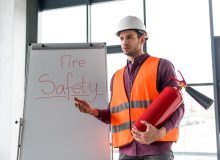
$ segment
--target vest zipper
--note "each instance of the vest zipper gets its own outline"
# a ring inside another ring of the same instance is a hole
[[[129,119],[130,131],[132,129],[131,118],[131,110],[130,112],[131,108],[131,102],[130,97],[128,98],[129,102]],[[131,89],[132,91],[132,80],[130,78],[130,83]],[[131,95],[130,94],[130,96],[131,96]]]
[[[134,80],[131,73],[133,69],[134,72],[133,68],[133,64],[132,67],[129,69],[127,70],[129,70],[128,73],[130,85],[130,96],[128,97],[129,105],[129,122],[130,132],[132,128],[132,125],[131,122],[132,124],[131,119],[131,95],[133,84],[133,80]]]

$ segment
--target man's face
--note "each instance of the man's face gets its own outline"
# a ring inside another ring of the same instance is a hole
[[[143,36],[139,38],[138,39],[137,33],[133,30],[124,30],[126,31],[122,31],[119,35],[119,36],[121,43],[121,47],[124,54],[130,57],[134,58],[138,56],[142,53],[144,38],[144,36]]]

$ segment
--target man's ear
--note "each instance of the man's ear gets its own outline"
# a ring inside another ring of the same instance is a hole
[[[143,35],[139,38],[141,38],[141,42],[144,43],[145,41],[145,35]]]

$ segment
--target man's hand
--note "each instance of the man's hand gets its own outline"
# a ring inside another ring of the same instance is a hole
[[[94,116],[98,116],[98,110],[95,108],[94,108],[85,101],[77,98],[75,97],[74,96],[75,105],[80,111],[81,112],[89,114]]]
[[[163,137],[166,133],[166,129],[163,127],[162,127],[159,129],[158,129],[149,123],[145,121],[141,121],[142,124],[146,125],[147,128],[145,132],[142,132],[138,130],[134,127],[131,132],[133,136],[133,138],[137,141],[142,144],[146,144],[148,145],[154,142]]]

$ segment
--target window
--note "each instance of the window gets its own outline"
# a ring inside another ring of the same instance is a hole
[[[218,0],[212,0],[213,12],[213,16],[214,30],[214,36],[220,36],[220,22],[219,18],[220,12],[220,1]]]
[[[92,23],[91,32],[91,38],[92,42],[106,42],[108,46],[109,45],[112,45],[119,44],[119,41],[115,35],[115,33],[119,20],[128,15],[131,15],[136,16],[143,20],[143,0],[123,0],[125,1],[110,2],[93,4],[91,8],[91,19]]]
[[[108,79],[109,89],[110,87],[110,82],[113,75],[116,71],[126,65],[127,61],[127,57],[122,53],[118,53],[114,54],[108,54],[107,57],[108,74]],[[110,93],[109,94],[110,96]]]
[[[209,8],[207,0],[181,0],[177,1],[173,0],[147,0],[146,5],[147,29],[149,33],[148,48],[148,52],[153,55],[169,59],[173,62],[176,68],[182,72],[188,84],[189,83],[202,83],[213,82],[212,68],[211,49],[210,39],[209,16]]]
[[[190,159],[191,160],[190,158],[194,159],[198,158],[198,160],[201,155],[202,156],[204,160],[214,160],[216,157],[217,150],[216,145],[216,137],[215,126],[216,128],[214,113],[214,105],[213,105],[207,110],[206,110],[188,94],[184,91],[183,90],[183,95],[185,106],[185,114],[183,119],[180,124],[180,136],[178,142],[173,145],[173,150],[177,158],[184,156]],[[191,88],[193,88],[202,93],[204,93],[208,96],[213,99],[213,87],[207,86],[203,86],[195,87],[195,86]]]
[[[192,87],[204,94],[213,98],[213,86],[201,85],[201,83],[213,83],[211,48],[210,38],[209,5],[207,0],[178,0],[180,1],[172,0],[146,0],[146,15],[147,29],[149,33],[149,39],[147,45],[148,51],[151,55],[169,59],[174,64],[176,69],[180,70],[183,74],[187,83],[196,84],[197,87]],[[204,158],[205,160],[216,159],[217,154],[216,143],[215,113],[213,104],[209,110],[204,109],[191,97],[183,89],[185,106],[186,112],[180,126],[180,136],[178,143],[174,144],[173,149],[176,159],[180,160],[188,158],[187,160]],[[209,137],[208,140],[204,137]]]
[[[86,42],[86,12],[86,6],[79,6],[77,7],[71,7],[59,9],[49,10],[41,12],[39,12],[39,24],[38,29],[39,27],[38,38],[39,36],[38,42],[43,43],[75,43]]]

